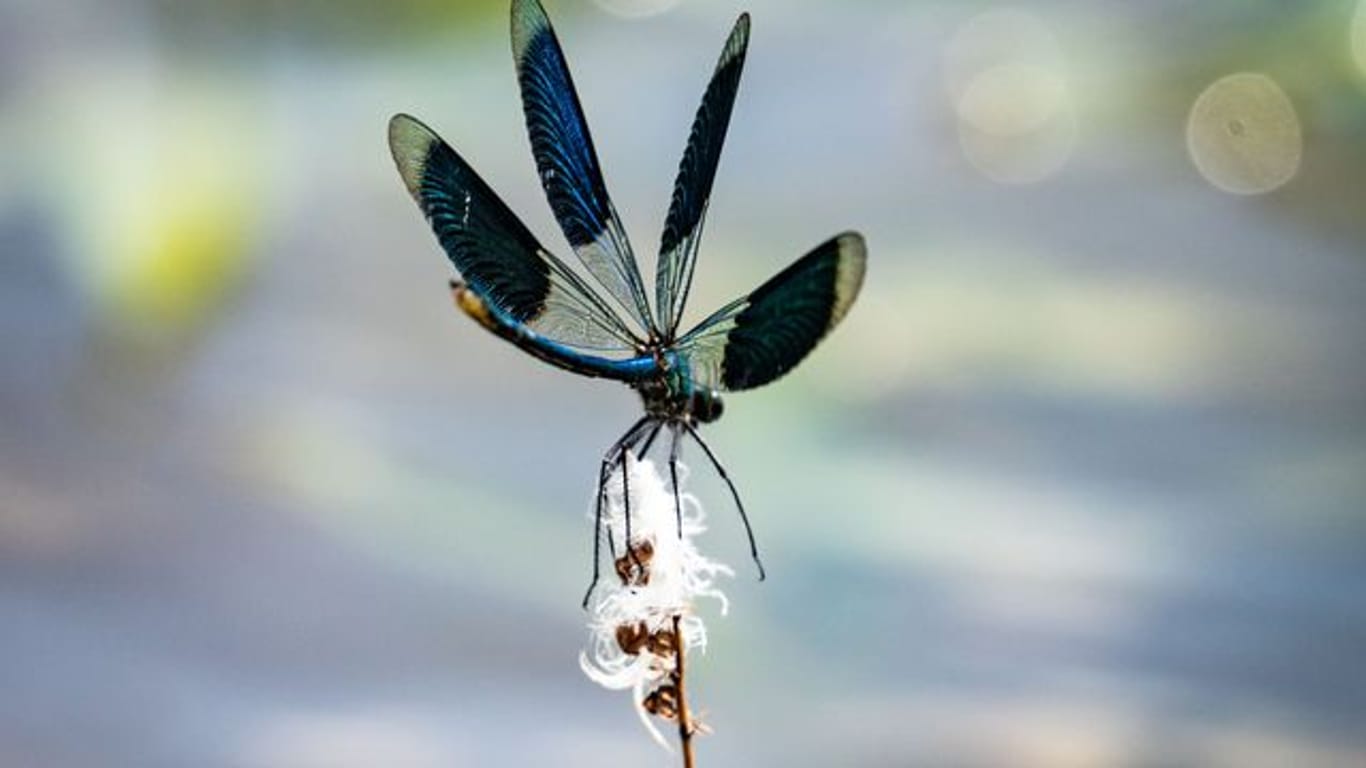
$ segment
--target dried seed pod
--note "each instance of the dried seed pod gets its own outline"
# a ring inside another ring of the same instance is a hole
[[[672,629],[667,628],[658,630],[648,636],[648,647],[651,653],[661,657],[670,657],[676,653],[679,645],[677,636]]]
[[[664,685],[649,693],[642,703],[643,708],[649,713],[662,718],[671,720],[676,719],[678,712],[678,691],[673,685]]]
[[[638,559],[645,563],[651,562],[654,552],[654,546],[653,541],[646,539],[635,543],[632,548]]]
[[[643,564],[632,561],[629,556],[623,556],[615,561],[614,568],[622,584],[628,586],[643,586],[648,585],[650,572]]]
[[[635,624],[624,624],[617,627],[615,635],[618,646],[629,655],[638,655],[646,646],[650,638],[650,633],[644,622],[639,622]]]
[[[643,586],[648,585],[650,577],[649,565],[653,557],[654,549],[653,545],[650,541],[646,540],[635,543],[629,548],[628,553],[615,560],[614,565],[616,573],[623,584],[630,586]]]

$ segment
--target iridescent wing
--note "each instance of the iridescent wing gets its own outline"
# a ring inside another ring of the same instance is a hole
[[[648,331],[655,331],[641,276],[624,231],[605,188],[597,157],[567,65],[552,27],[538,0],[513,0],[511,18],[512,43],[526,123],[542,186],[558,223],[579,259],[599,283]]]
[[[689,365],[695,382],[728,391],[750,389],[774,381],[800,362],[845,315],[859,292],[865,272],[866,250],[862,236],[851,232],[834,237],[802,257],[747,296],[726,305],[678,340],[677,348]]]
[[[689,292],[702,226],[741,75],[748,43],[750,26],[748,14],[742,14],[733,27],[697,111],[678,172],[660,246],[655,287],[658,323],[665,339],[674,338]]]
[[[396,165],[408,189],[426,217],[446,253],[469,287],[505,314],[510,321],[555,342],[583,349],[626,351],[637,349],[640,341],[608,305],[572,269],[541,247],[537,240],[477,174],[448,144],[415,118],[400,114],[390,120],[389,143]]]

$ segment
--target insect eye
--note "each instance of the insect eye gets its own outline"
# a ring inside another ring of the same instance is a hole
[[[696,391],[692,397],[691,410],[694,417],[700,422],[709,423],[718,419],[723,411],[722,401],[718,393],[714,390]]]

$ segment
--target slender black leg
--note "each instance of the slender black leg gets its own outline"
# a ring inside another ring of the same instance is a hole
[[[702,449],[714,467],[729,487],[744,525],[751,551],[752,558],[758,570],[760,582],[766,578],[766,573],[759,556],[754,535],[736,487],[727,475],[726,471],[707,444],[693,427],[686,422],[680,422]]]
[[[620,438],[608,450],[603,456],[598,483],[595,507],[593,558],[593,572],[592,579],[583,599],[582,605],[585,609],[600,576],[600,554],[602,534],[602,514],[606,491],[606,483],[613,465],[624,452],[626,446],[635,439],[644,426],[651,421],[649,415],[640,419]],[[609,547],[613,548],[609,529]]]
[[[619,464],[622,469],[623,492],[624,536],[626,553],[636,573],[642,572],[644,568],[637,555],[637,550],[631,547],[631,515],[629,481],[628,452],[632,450],[634,445],[641,445],[635,450],[638,461],[645,457],[663,425],[664,421],[656,421],[642,445],[640,440],[643,433],[643,427],[622,447]],[[615,564],[616,559],[615,552],[611,555]]]
[[[677,466],[681,441],[681,432],[677,426],[670,425],[671,441],[669,460],[669,468],[675,504],[677,534],[679,539],[683,539],[680,490],[678,485]]]
[[[621,469],[623,492],[624,537],[623,541],[626,555],[633,565],[639,565],[632,545],[632,541],[629,477],[629,447],[624,447],[621,453],[619,465]]]
[[[665,422],[659,420],[655,425],[639,452],[638,457],[643,458],[649,451]]]
[[[605,500],[606,483],[610,476],[611,468],[617,463],[625,444],[637,438],[632,435],[632,431],[639,432],[642,425],[638,421],[629,432],[616,442],[604,457],[600,470],[600,475],[598,480],[595,519],[600,521],[601,515],[601,508]],[[615,539],[609,526],[606,533],[610,557],[614,562],[616,558]],[[600,529],[600,522],[594,525]],[[597,559],[595,550],[595,562]]]

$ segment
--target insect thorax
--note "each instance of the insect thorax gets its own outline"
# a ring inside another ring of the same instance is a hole
[[[661,351],[656,353],[656,359],[659,363],[660,375],[634,385],[642,398],[645,411],[652,416],[666,420],[708,423],[719,418],[723,410],[722,398],[716,390],[701,385],[693,380],[687,362],[673,351]]]

